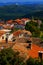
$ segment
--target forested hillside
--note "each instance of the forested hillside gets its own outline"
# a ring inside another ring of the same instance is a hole
[[[39,18],[42,19],[43,17],[43,5],[39,5],[35,4],[31,5],[33,4],[29,5],[31,4],[25,5],[13,5],[15,4],[11,5],[0,6],[0,18],[3,19],[8,20],[9,19],[13,19],[25,17],[30,17],[30,19],[33,15],[35,18]]]

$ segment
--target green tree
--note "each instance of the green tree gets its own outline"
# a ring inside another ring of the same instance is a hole
[[[29,21],[31,22],[27,22],[25,28],[25,29],[29,31],[34,35],[32,36],[39,37],[40,35],[40,29],[38,28],[38,24],[35,22]]]
[[[27,62],[27,65],[35,65],[35,60],[33,58],[29,58],[26,62]]]
[[[40,30],[43,31],[43,22],[40,27]]]
[[[43,60],[41,61],[38,60],[40,59],[36,59],[30,58],[26,61],[27,65],[43,65]]]
[[[8,48],[9,49],[4,49],[1,51],[0,52],[0,65],[23,65],[24,63],[24,58],[19,56],[19,52],[14,52],[12,49]]]

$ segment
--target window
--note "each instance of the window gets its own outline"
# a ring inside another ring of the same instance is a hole
[[[27,35],[27,33],[24,34]]]
[[[4,36],[1,38],[4,39]]]
[[[3,45],[1,48],[2,49],[4,49]]]
[[[32,41],[27,40],[27,43],[32,43]]]

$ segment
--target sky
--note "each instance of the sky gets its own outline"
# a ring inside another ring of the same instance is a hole
[[[3,3],[10,2],[39,2],[37,1],[42,2],[43,0],[0,0],[0,4],[1,3],[5,2]]]

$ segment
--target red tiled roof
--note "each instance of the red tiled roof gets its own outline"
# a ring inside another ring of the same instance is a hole
[[[20,19],[16,19],[15,21],[22,21]]]
[[[14,36],[18,36],[21,32],[21,30],[19,30],[13,33]]]
[[[1,36],[6,33],[6,32],[2,30],[1,32],[0,30],[0,36]]]
[[[21,18],[23,19],[19,19],[13,20],[19,24],[24,24],[22,23],[26,21],[27,20],[31,20],[28,18]]]
[[[3,28],[6,29],[12,29],[14,27],[12,26],[3,25]]]
[[[0,22],[0,26],[3,26],[2,22],[1,24]]]
[[[16,19],[15,22],[19,24],[23,24],[23,23],[20,19]]]
[[[39,51],[43,51],[43,48],[40,47],[34,44],[32,44],[32,49],[27,49],[26,46],[23,46],[25,43],[21,45],[17,43],[13,46],[13,50],[17,49],[17,51],[20,51],[20,54],[22,50],[22,53],[25,52],[24,54],[27,53],[27,58],[31,57],[34,58],[38,58],[39,57],[38,54]],[[27,43],[26,42],[26,44],[27,44]]]
[[[29,33],[27,34],[32,35],[30,31],[23,30],[19,30],[15,32],[13,32],[14,37],[15,36],[17,36],[22,33]]]
[[[40,47],[34,44],[32,44],[32,49],[28,50],[28,55],[33,58],[38,58],[38,51],[43,51],[43,48]]]
[[[22,18],[21,20],[25,22],[27,20],[31,20],[28,18]]]
[[[12,22],[13,24],[13,20],[8,20],[7,23],[11,24]]]
[[[2,26],[6,29],[9,29],[11,27],[9,26],[4,25]]]

